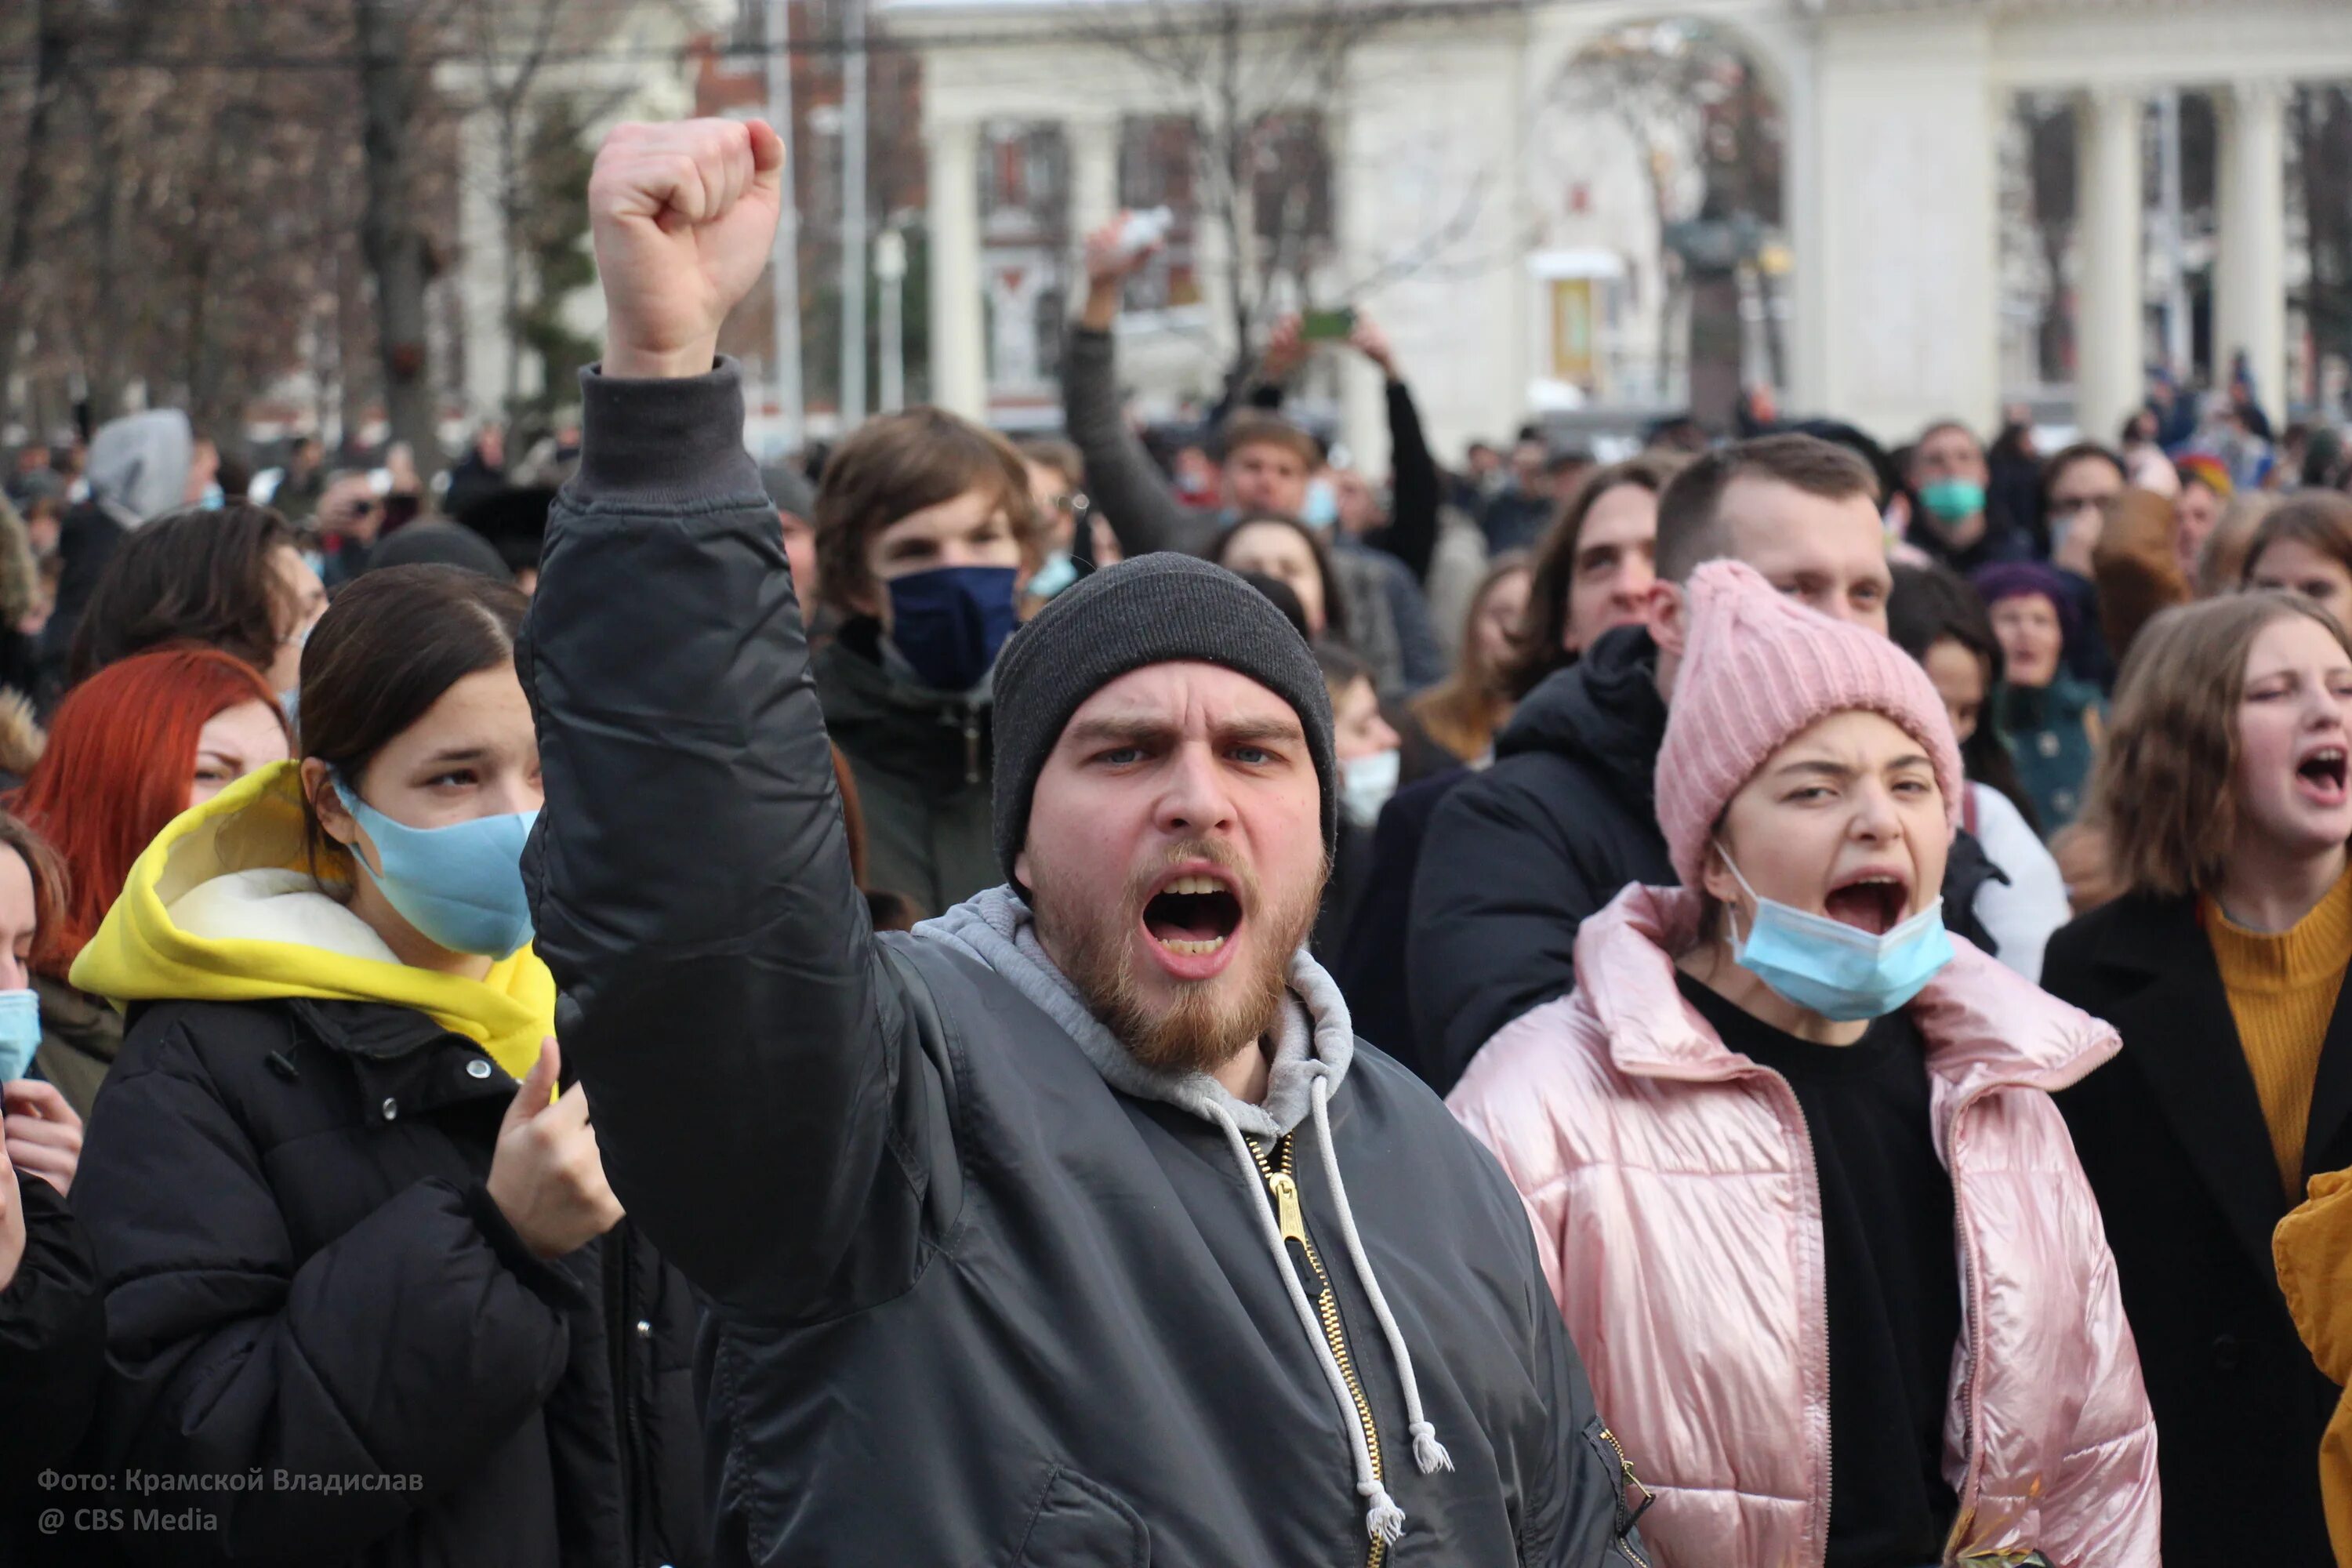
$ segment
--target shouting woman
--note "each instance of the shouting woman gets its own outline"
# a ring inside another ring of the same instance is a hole
[[[1529,1206],[1548,1276],[1627,1461],[1657,1494],[1643,1535],[1673,1568],[1777,1568],[1948,1562],[1980,1552],[2040,1550],[2054,1563],[2153,1568],[2158,1528],[2155,1436],[2094,1202],[2050,1095],[2114,1055],[2115,1034],[1945,932],[1937,891],[1959,809],[1963,767],[1944,705],[1925,672],[1889,640],[1788,602],[1748,566],[1719,562],[1691,579],[1692,628],[1656,769],[1659,814],[1681,889],[1632,887],[1578,932],[1576,991],[1508,1025],[1475,1060],[1449,1103],[1496,1152]]]

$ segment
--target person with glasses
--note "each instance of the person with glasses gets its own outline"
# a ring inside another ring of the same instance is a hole
[[[2101,539],[2105,505],[2126,488],[2128,479],[2123,458],[2101,444],[2084,441],[2064,447],[2050,458],[2042,468],[2042,506],[2053,565],[2059,571],[2070,596],[2078,633],[2065,649],[2068,672],[2105,690],[2112,689],[2116,665],[2103,634],[2093,563],[2094,553]]]
[[[1024,619],[1090,571],[1123,559],[1114,532],[1085,490],[1085,465],[1082,454],[1073,443],[1055,437],[1034,437],[1016,444],[1029,475],[1032,495],[1045,526],[1047,549],[1045,565],[1029,583],[1022,610]]]

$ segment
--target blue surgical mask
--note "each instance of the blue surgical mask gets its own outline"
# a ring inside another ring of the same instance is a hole
[[[1919,497],[1924,509],[1938,521],[1947,523],[1958,522],[1982,511],[1986,504],[1986,490],[1983,485],[1969,479],[1947,479],[1931,481],[1920,488]]]
[[[431,829],[414,828],[388,818],[338,779],[335,786],[342,802],[372,840],[382,865],[369,868],[391,906],[425,938],[450,951],[503,959],[530,942],[534,931],[520,869],[520,858],[537,811],[479,817]]]
[[[1002,647],[1017,625],[1014,587],[1017,572],[1012,567],[955,566],[929,569],[892,579],[886,584],[891,609],[890,642],[926,686],[940,692],[959,693],[971,690],[988,675]]]
[[[1029,581],[1027,592],[1038,600],[1048,600],[1058,595],[1076,581],[1078,574],[1075,562],[1067,550],[1057,550],[1049,553],[1043,566]]]
[[[26,1076],[42,1038],[37,993],[29,989],[0,992],[0,1082],[15,1081]]]
[[[1757,905],[1753,926],[1742,941],[1732,913],[1734,958],[1785,1000],[1832,1020],[1849,1022],[1874,1019],[1899,1009],[1912,1000],[1956,956],[1941,918],[1941,899],[1880,935],[1758,895],[1726,852],[1726,863]]]
[[[1339,513],[1339,501],[1336,489],[1328,479],[1318,477],[1310,481],[1301,512],[1301,521],[1317,531],[1328,531],[1337,522]]]

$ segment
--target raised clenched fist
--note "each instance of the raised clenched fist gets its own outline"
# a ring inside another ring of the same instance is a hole
[[[729,310],[753,287],[767,263],[782,199],[783,144],[766,122],[707,119],[659,124],[623,123],[610,132],[599,151],[589,186],[590,214],[596,260],[608,312],[604,374],[618,377],[663,377],[703,374],[712,367],[719,327]]]

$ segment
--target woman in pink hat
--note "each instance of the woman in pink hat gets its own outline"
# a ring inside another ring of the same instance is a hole
[[[1659,816],[1683,888],[1631,887],[1578,935],[1576,993],[1528,1013],[1490,1041],[1450,1098],[1454,1110],[1499,1157],[1530,1209],[1547,1276],[1612,1426],[1591,1440],[1622,1447],[1644,1537],[1669,1568],[1903,1568],[2037,1550],[2056,1568],[2154,1568],[2159,1534],[2155,1434],[2098,1212],[2051,1094],[2113,1057],[2117,1037],[1943,931],[1937,894],[1962,790],[1962,767],[1945,708],[1925,673],[1889,640],[1790,604],[1744,564],[1702,567],[1690,584],[1691,630],[1655,776]]]

